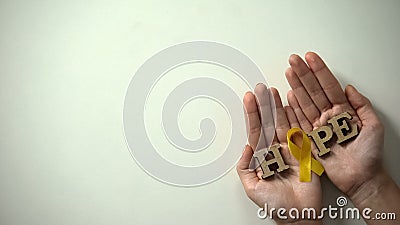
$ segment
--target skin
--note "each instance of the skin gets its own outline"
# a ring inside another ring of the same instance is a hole
[[[280,143],[281,145],[280,151],[285,163],[291,167],[283,172],[275,175],[267,179],[261,179],[262,172],[259,167],[256,171],[249,170],[249,165],[253,154],[253,150],[256,146],[260,135],[261,126],[257,103],[253,93],[246,93],[244,100],[244,104],[246,111],[246,115],[249,122],[249,144],[245,148],[241,158],[237,166],[237,170],[247,195],[252,200],[260,207],[264,207],[264,203],[268,203],[268,208],[296,208],[300,210],[306,207],[312,207],[320,210],[322,202],[322,191],[319,177],[315,174],[312,174],[312,182],[300,182],[298,177],[299,171],[299,165],[297,160],[291,155],[287,146],[286,133],[292,127],[300,127],[292,108],[288,106],[284,108],[282,105],[281,99],[277,90],[273,88],[271,91],[275,101],[277,113],[276,134],[273,144]],[[277,220],[278,224],[288,223],[295,224],[321,224],[321,221],[297,221],[289,220],[281,221]],[[275,214],[274,218],[277,218]]]
[[[361,210],[369,206],[373,211],[372,216],[377,212],[395,212],[398,218],[400,214],[400,190],[395,183],[383,168],[382,159],[384,128],[369,100],[350,85],[343,91],[339,83],[323,61],[317,54],[310,52],[305,55],[305,62],[297,55],[290,56],[289,61],[290,66],[285,73],[289,84],[292,89],[287,95],[289,107],[283,107],[278,92],[272,89],[277,109],[276,141],[282,145],[281,152],[286,163],[290,165],[289,172],[275,175],[265,180],[260,179],[260,171],[249,171],[248,166],[256,144],[254,140],[259,137],[260,120],[258,116],[258,109],[252,93],[247,93],[244,98],[244,103],[249,124],[249,145],[245,149],[237,167],[238,173],[249,198],[261,207],[267,202],[269,207],[283,207],[287,209],[294,207],[300,209],[306,207],[321,208],[321,189],[319,177],[314,174],[310,183],[302,183],[298,181],[298,162],[290,155],[285,138],[287,130],[291,127],[300,127],[306,132],[327,124],[327,120],[334,116],[347,111],[353,116],[352,121],[358,124],[359,134],[355,139],[343,144],[333,143],[330,153],[320,158],[314,144],[312,148],[312,152],[315,158],[324,166],[327,176],[337,187],[351,199],[355,206]],[[367,224],[398,224],[398,220],[366,220]],[[320,221],[296,221],[284,220],[276,223],[307,224],[320,223]]]

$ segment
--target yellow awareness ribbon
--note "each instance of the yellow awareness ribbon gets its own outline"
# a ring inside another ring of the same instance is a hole
[[[287,133],[287,140],[289,149],[292,155],[299,161],[300,169],[300,182],[311,182],[311,170],[320,176],[321,176],[324,171],[324,167],[316,160],[312,157],[311,150],[311,143],[306,133],[302,129],[298,128],[291,128]],[[301,148],[292,142],[292,137],[296,132],[301,132],[303,140]]]

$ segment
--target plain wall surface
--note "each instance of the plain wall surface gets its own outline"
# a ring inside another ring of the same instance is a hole
[[[308,50],[316,51],[322,56],[343,85],[352,84],[370,98],[383,121],[386,129],[384,158],[387,169],[399,185],[400,133],[399,101],[400,21],[400,1],[165,1],[2,1],[0,3],[0,207],[0,225],[46,224],[135,224],[139,225],[154,224],[227,224],[232,225],[273,223],[256,218],[257,207],[246,197],[235,170],[213,183],[195,188],[183,188],[167,185],[148,176],[133,160],[124,139],[122,115],[125,92],[135,72],[145,60],[165,47],[190,40],[211,40],[227,44],[241,50],[255,61],[267,77],[269,84],[278,88],[284,98],[289,88],[284,75],[290,53],[305,54]],[[324,178],[324,205],[333,204],[340,193]],[[362,221],[328,221],[327,224],[363,224]]]

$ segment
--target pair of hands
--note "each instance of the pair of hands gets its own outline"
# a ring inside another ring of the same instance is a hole
[[[330,118],[344,112],[349,112],[353,117],[352,121],[357,123],[359,130],[359,135],[353,140],[345,144],[333,144],[331,151],[327,156],[319,157],[317,147],[312,142],[312,152],[314,157],[324,166],[326,174],[332,182],[356,204],[361,204],[365,200],[362,192],[365,192],[365,186],[369,185],[378,177],[385,173],[382,168],[382,160],[384,128],[369,100],[361,94],[352,86],[347,86],[344,92],[337,80],[320,57],[314,53],[310,52],[305,55],[305,62],[297,55],[291,55],[289,59],[290,66],[285,73],[288,82],[292,89],[287,94],[287,100],[290,106],[283,106],[280,96],[275,88],[270,89],[276,104],[276,125],[274,142],[281,145],[281,153],[286,163],[290,168],[286,171],[264,180],[261,177],[262,173],[259,169],[255,171],[249,170],[249,165],[258,142],[263,124],[260,118],[260,111],[254,93],[248,92],[243,98],[249,129],[249,141],[237,166],[237,171],[248,197],[260,207],[267,203],[269,208],[301,209],[311,207],[319,210],[322,206],[322,190],[319,176],[312,172],[312,182],[299,182],[299,163],[290,153],[287,143],[286,134],[290,128],[299,127],[307,133],[318,127],[325,125]],[[319,223],[322,221],[307,221],[306,224]],[[300,223],[305,221],[295,221],[287,220],[288,223]]]

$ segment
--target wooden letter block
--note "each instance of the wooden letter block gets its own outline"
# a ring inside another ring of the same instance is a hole
[[[277,172],[281,172],[289,168],[289,166],[285,164],[285,163],[279,150],[280,146],[279,144],[275,144],[277,145],[273,145],[267,150],[271,152],[274,157],[274,158],[267,160],[265,154],[259,155],[261,154],[255,154],[254,156],[259,163],[263,172],[263,174],[262,178],[264,179],[273,175],[275,173],[268,167],[272,164],[276,163],[278,166]]]
[[[319,151],[318,155],[321,156],[329,152],[330,150],[330,148],[326,148],[324,144],[325,142],[329,141],[332,137],[333,133],[331,129],[327,126],[322,126],[308,133],[308,136],[310,136],[316,144]],[[323,132],[325,136],[321,137],[321,135]]]
[[[357,124],[353,123],[354,124],[349,124],[346,119],[350,120],[353,118],[352,117],[348,112],[344,112],[344,113],[338,115],[334,117],[327,121],[332,125],[333,133],[334,131],[337,137],[337,143],[341,143],[349,139],[350,139],[358,134],[358,129]],[[346,133],[345,135],[344,131],[345,129]],[[352,127],[350,129],[349,125]]]

